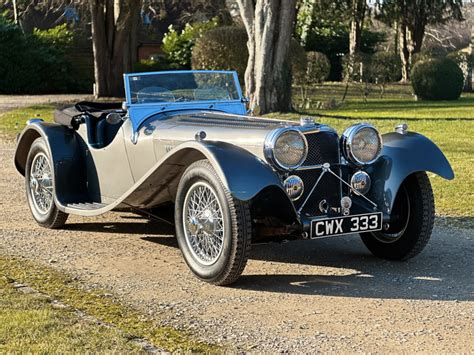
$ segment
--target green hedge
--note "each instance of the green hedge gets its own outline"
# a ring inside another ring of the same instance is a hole
[[[464,80],[464,84],[465,86],[468,79],[469,72],[472,71],[473,65],[473,55],[462,51],[457,51],[448,54],[447,57],[448,58],[454,61],[459,67],[463,73]]]
[[[197,39],[192,51],[192,69],[223,70],[236,70],[243,85],[244,77],[248,61],[248,54],[247,43],[248,37],[245,28],[234,26],[223,26],[206,31],[199,39]],[[307,62],[305,49],[293,38],[290,43],[290,60],[292,68],[293,76],[299,79],[305,75]]]
[[[447,58],[442,59],[431,59],[419,61],[414,65],[411,74],[411,81],[415,94],[420,98],[426,100],[455,100],[459,98],[463,89],[464,79],[462,71],[455,62]]]
[[[392,82],[396,82],[400,80],[402,76],[402,65],[401,61],[400,56],[391,52],[380,51],[373,54],[370,61],[370,69],[369,67],[371,81],[375,82],[379,84],[387,83]]]
[[[66,25],[62,25],[50,30],[42,31],[36,30],[30,35],[25,35],[19,27],[0,18],[0,94],[38,94],[76,92],[83,92],[91,89],[76,75],[73,67],[66,58],[66,52],[73,38],[72,32],[67,29]]]
[[[243,83],[244,76],[248,60],[248,53],[246,45],[247,41],[247,33],[244,27],[226,26],[210,30],[197,40],[192,52],[192,69],[223,70],[236,70],[239,76],[239,80]]]
[[[175,70],[180,69],[180,66],[174,63],[172,63],[163,55],[159,55],[149,59],[140,60],[136,63],[133,68],[133,72],[151,72],[158,71]]]
[[[187,24],[181,32],[176,31],[172,25],[169,28],[163,39],[163,44],[162,48],[168,60],[179,67],[185,69],[189,69],[191,66],[191,61],[192,51],[197,39],[203,36],[208,31],[218,26],[218,20],[216,18],[209,21],[190,24]]]

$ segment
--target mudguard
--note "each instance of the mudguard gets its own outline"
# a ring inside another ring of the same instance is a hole
[[[79,199],[87,195],[84,158],[80,146],[80,142],[74,131],[62,125],[51,123],[46,123],[38,119],[27,125],[19,136],[14,156],[14,163],[17,170],[20,174],[25,175],[26,163],[31,144],[36,139],[42,136],[47,144],[53,165],[53,174],[55,185],[55,198],[60,204]]]
[[[186,168],[195,161],[202,159],[208,159],[214,168],[223,184],[235,198],[244,201],[250,200],[266,187],[274,186],[284,192],[281,182],[277,175],[269,165],[251,153],[244,149],[228,143],[209,141],[188,141],[176,147],[157,162],[153,168],[139,180],[129,192],[124,200],[125,204],[143,208],[148,208],[168,200],[173,201],[180,178]]]
[[[454,173],[447,159],[439,148],[430,140],[426,137],[418,133],[410,132],[403,134],[393,132],[383,135],[383,141],[384,145],[382,151],[381,156],[375,164],[367,168],[367,172],[371,175],[373,186],[370,192],[367,196],[378,204],[385,214],[390,214],[398,191],[403,181],[410,175],[416,172],[427,171],[434,173],[446,179],[450,180],[454,178]]]
[[[82,201],[88,195],[86,169],[83,143],[75,132],[61,125],[43,122],[38,120],[28,125],[23,131],[19,137],[14,157],[15,168],[24,176],[27,157],[31,145],[36,138],[43,137],[47,144],[54,167],[53,174],[55,185],[55,199],[59,208],[67,213],[71,213],[88,216],[101,214],[116,208],[132,207],[139,208],[152,208],[161,203],[174,200],[179,181],[186,168],[195,161],[208,158],[225,187],[230,191],[235,198],[245,201],[250,200],[267,187],[273,186],[285,194],[283,187],[278,177],[268,164],[244,149],[225,142],[197,141],[191,141],[185,142],[176,147],[159,160],[152,168],[118,199],[112,203],[93,210],[79,210],[69,206],[68,203]]]

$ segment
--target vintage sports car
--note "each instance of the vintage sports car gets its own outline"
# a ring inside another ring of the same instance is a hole
[[[408,131],[406,125],[397,126],[395,131],[382,136],[372,125],[365,123],[352,125],[339,136],[335,129],[305,117],[299,122],[251,117],[247,115],[246,104],[235,71],[174,71],[124,75],[126,102],[118,104],[83,102],[56,112],[55,123],[47,123],[40,119],[31,119],[19,137],[14,159],[17,171],[25,177],[28,203],[35,221],[46,228],[61,228],[70,214],[93,216],[112,211],[129,211],[162,221],[168,210],[173,212],[177,239],[186,263],[199,279],[218,285],[230,284],[240,276],[246,264],[252,242],[269,240],[299,238],[310,239],[357,233],[372,253],[385,259],[404,260],[419,254],[429,240],[433,226],[435,206],[427,170],[447,179],[453,179],[454,175],[449,163],[439,148],[423,135]]]

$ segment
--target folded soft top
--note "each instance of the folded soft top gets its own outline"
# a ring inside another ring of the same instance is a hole
[[[56,123],[64,125],[73,128],[74,126],[72,122],[73,118],[82,114],[85,113],[89,114],[89,116],[94,117],[98,119],[104,118],[106,114],[122,109],[122,103],[112,102],[96,102],[82,101],[77,103],[73,106],[68,106],[57,109],[54,113],[54,120]]]

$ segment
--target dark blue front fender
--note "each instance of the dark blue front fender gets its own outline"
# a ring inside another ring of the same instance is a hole
[[[209,160],[223,184],[235,198],[244,201],[249,201],[267,187],[274,187],[286,196],[280,179],[270,166],[250,152],[229,143],[208,141],[188,141],[181,144],[159,160],[126,194],[124,201],[129,205],[142,208],[150,208],[164,201],[174,201],[175,195],[179,181],[186,168],[195,161],[202,159]]]
[[[409,132],[405,134],[391,133],[383,135],[383,141],[384,145],[380,159],[366,170],[372,176],[373,186],[367,197],[375,201],[385,214],[390,214],[398,191],[404,180],[410,175],[416,172],[427,171],[434,173],[446,179],[450,180],[454,178],[454,173],[448,161],[440,149],[430,140],[426,137],[417,133]]]

